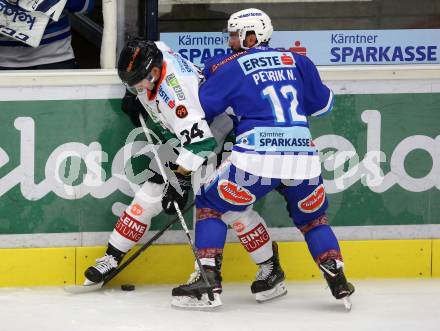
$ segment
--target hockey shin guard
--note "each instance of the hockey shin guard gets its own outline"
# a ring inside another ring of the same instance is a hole
[[[267,226],[263,218],[258,213],[251,209],[248,209],[242,212],[228,212],[224,214],[222,218],[224,222],[230,225],[234,230],[240,242],[257,265],[268,260],[273,256],[272,241],[267,230]]]
[[[206,208],[197,208],[196,213],[195,238],[195,245],[197,249],[199,257],[203,265],[208,265],[215,266],[214,257],[222,254],[226,239],[227,227],[220,219],[221,213],[212,209]]]
[[[327,216],[325,214],[299,228],[304,235],[311,255],[318,265],[323,262],[329,259],[337,259],[342,261],[342,257],[337,238],[329,225]]]
[[[135,196],[132,202],[122,214],[118,220],[110,237],[109,244],[118,250],[124,253],[128,252],[143,236],[150,228],[152,218],[160,213],[162,209],[160,198],[156,202],[149,201],[144,197],[149,196],[158,196],[162,195],[163,185],[155,184],[156,183],[146,182]]]

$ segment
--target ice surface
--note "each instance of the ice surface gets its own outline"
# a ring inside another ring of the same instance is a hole
[[[304,330],[317,331],[386,331],[390,330],[403,331],[440,331],[440,279],[419,279],[417,280],[384,280],[354,281],[356,292],[352,297],[353,307],[352,312],[346,312],[341,302],[335,300],[323,282],[287,282],[289,293],[285,296],[270,303],[260,304],[256,303],[249,289],[249,284],[224,284],[224,292],[222,296],[223,306],[215,312],[182,311],[170,308],[170,295],[172,286],[137,286],[134,292],[124,292],[117,288],[102,289],[98,292],[83,294],[68,294],[61,288],[0,288],[0,331],[104,331],[189,330],[193,331],[230,330],[251,331],[262,330],[268,331],[287,330],[300,331]]]

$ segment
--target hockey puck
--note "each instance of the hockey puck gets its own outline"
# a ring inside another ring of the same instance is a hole
[[[121,285],[121,290],[124,291],[131,291],[135,290],[135,285],[131,284],[125,284]]]

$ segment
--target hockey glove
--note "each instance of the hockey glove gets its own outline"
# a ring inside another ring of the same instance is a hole
[[[162,206],[165,212],[170,215],[174,215],[177,214],[174,205],[176,201],[181,211],[186,205],[191,187],[191,175],[183,175],[175,171],[173,178],[169,178],[169,182],[165,187],[164,194],[162,200]]]
[[[140,101],[137,98],[137,96],[131,93],[127,90],[122,100],[121,104],[121,108],[124,113],[128,116],[130,120],[135,127],[140,127],[141,125],[140,121],[139,120],[139,114],[141,113],[143,114],[145,119],[148,117],[146,112]]]

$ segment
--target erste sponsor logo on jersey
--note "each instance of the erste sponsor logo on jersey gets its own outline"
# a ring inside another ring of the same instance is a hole
[[[242,187],[235,183],[224,179],[219,181],[218,186],[218,191],[221,198],[229,203],[236,205],[249,205],[256,201],[256,197],[250,191]]]
[[[287,52],[266,51],[264,52],[258,52],[246,55],[237,60],[241,68],[245,75],[250,74],[258,70],[279,69],[288,67],[295,68],[295,61],[292,54]]]
[[[314,191],[305,198],[299,201],[297,205],[300,210],[305,213],[312,213],[316,211],[320,208],[321,208],[325,201],[325,190],[323,184],[320,184]]]
[[[147,229],[147,225],[140,222],[125,212],[124,212],[118,220],[115,226],[115,230],[123,237],[132,241],[137,242],[140,240]]]
[[[166,77],[166,81],[168,85],[169,86],[174,90],[178,99],[178,100],[182,101],[185,100],[185,95],[181,86],[178,81],[176,76],[172,73]]]
[[[172,109],[175,107],[175,102],[173,98],[170,95],[169,91],[166,91],[166,90],[163,85],[164,84],[161,84],[158,92],[160,98]]]
[[[241,243],[249,253],[253,252],[269,242],[270,237],[263,224],[259,223],[256,227],[249,231],[241,235],[237,235]]]

